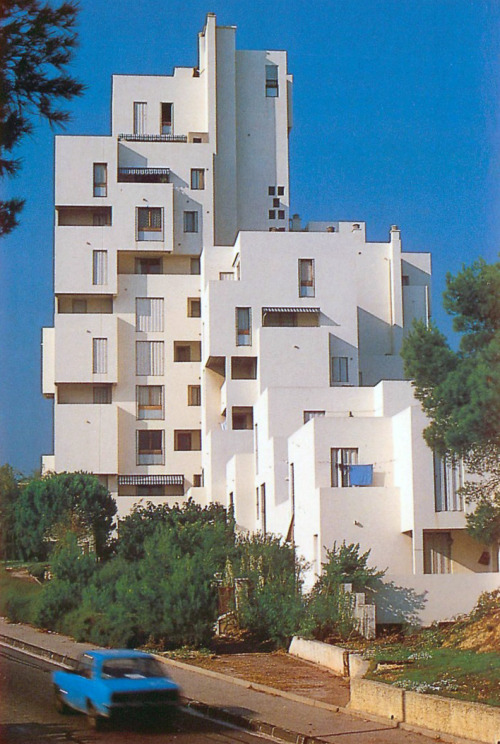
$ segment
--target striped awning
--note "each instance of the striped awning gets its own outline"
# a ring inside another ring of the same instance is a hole
[[[170,168],[150,168],[128,167],[120,167],[118,171],[120,175],[170,175]]]
[[[142,485],[146,486],[153,485],[184,485],[184,475],[174,474],[176,475],[124,475],[118,476],[118,485]]]
[[[320,307],[284,307],[263,307],[262,310],[263,313],[320,313]]]

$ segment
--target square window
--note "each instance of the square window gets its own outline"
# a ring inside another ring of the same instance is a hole
[[[162,215],[162,208],[158,207],[138,207],[136,211],[137,221],[137,240],[163,240]]]
[[[280,199],[278,198],[273,198],[273,207],[279,207],[280,205]]]
[[[198,211],[184,211],[184,233],[198,233]]]
[[[202,190],[205,188],[204,169],[198,168],[192,168],[191,171],[191,189],[196,190]]]
[[[239,380],[248,379],[256,379],[257,375],[257,357],[231,357],[231,379]]]
[[[268,195],[273,196],[275,195],[275,187],[273,186],[269,186],[268,189]]]
[[[253,408],[245,406],[232,407],[232,430],[253,430]]]
[[[272,220],[274,220],[276,216],[275,211],[276,210],[269,210],[268,214],[268,218]]]
[[[201,430],[176,430],[174,433],[174,451],[197,451],[201,450]]]
[[[141,430],[137,432],[136,450],[137,454],[137,465],[147,465],[164,464],[164,430]]]
[[[138,420],[159,419],[164,419],[164,387],[160,385],[138,385],[136,388],[136,416]]]
[[[285,219],[285,210],[278,210],[278,219],[281,220]]]
[[[284,194],[284,186],[278,186],[277,188],[277,192],[278,196],[283,196]]]

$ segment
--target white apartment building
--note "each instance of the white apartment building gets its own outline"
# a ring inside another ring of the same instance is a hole
[[[436,462],[422,438],[425,419],[404,376],[398,350],[414,318],[429,318],[430,254],[402,252],[400,230],[392,225],[387,243],[367,242],[364,222],[315,222],[302,227],[298,217],[289,215],[288,137],[291,126],[291,78],[285,51],[236,51],[236,28],[219,26],[211,13],[199,38],[199,63],[197,68],[175,68],[171,76],[113,76],[111,135],[102,136],[60,136],[56,138],[55,218],[55,326],[43,330],[43,393],[54,400],[54,454],[43,457],[44,472],[85,470],[97,474],[116,499],[121,516],[140,500],[174,504],[190,497],[203,504],[215,501],[232,507],[240,530],[273,532],[293,541],[311,566],[307,580],[311,586],[328,549],[344,540],[371,551],[371,564],[387,569],[386,594],[377,601],[380,622],[399,621],[413,614],[426,622],[470,609],[480,592],[498,586],[498,549],[474,542],[465,531],[464,507],[457,492],[463,476],[459,467]]]

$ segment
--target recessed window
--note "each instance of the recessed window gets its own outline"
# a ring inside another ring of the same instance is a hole
[[[278,186],[277,188],[277,192],[278,196],[283,196],[284,194],[284,186]]]
[[[201,450],[201,430],[174,430],[174,451],[197,451]]]
[[[202,474],[194,474],[193,477],[193,487],[202,487],[203,483],[203,481]]]
[[[274,186],[269,186],[268,189],[268,195],[273,196],[275,195],[276,191]]]
[[[251,326],[251,308],[247,307],[239,307],[235,309],[236,331],[236,346],[248,346],[252,345]]]
[[[138,420],[159,419],[164,419],[164,390],[163,386],[157,385],[140,385],[136,387],[136,416]]]
[[[424,574],[447,574],[451,573],[451,556],[452,540],[450,532],[424,532],[423,537]]]
[[[201,385],[188,385],[188,406],[201,406]]]
[[[163,332],[164,326],[164,302],[163,298],[136,298],[136,332]]]
[[[164,374],[164,341],[136,341],[136,374],[139,376],[145,376],[149,375],[156,376],[160,376]]]
[[[348,487],[351,485],[350,480],[350,465],[356,465],[358,461],[358,448],[331,448],[331,487]]]
[[[92,350],[93,352],[93,357],[92,364],[93,374],[107,374],[107,364],[108,366],[107,357],[108,351],[107,346],[108,342],[108,338],[94,338]]]
[[[194,258],[190,258],[190,274],[193,275],[198,275],[202,272],[201,271],[200,259],[198,257]]]
[[[106,285],[108,280],[107,276],[108,274],[108,252],[105,250],[93,250],[92,280],[93,286]]]
[[[184,233],[198,233],[198,211],[184,211]]]
[[[315,297],[314,259],[299,259],[298,263],[299,283],[299,297]]]
[[[133,107],[133,133],[136,134],[142,135],[146,134],[147,126],[147,102],[134,102]]]
[[[188,298],[187,303],[187,313],[188,317],[197,318],[201,317],[201,298]]]
[[[141,241],[152,240],[163,240],[162,213],[162,208],[158,207],[138,207],[136,211],[137,215],[137,240]]]
[[[279,207],[280,205],[280,199],[278,198],[273,198],[273,207]]]
[[[253,408],[245,406],[236,406],[232,408],[232,430],[253,430]]]
[[[331,359],[331,377],[332,383],[348,383],[348,357],[334,356]]]
[[[234,272],[219,272],[219,280],[224,281],[232,281],[235,279]]]
[[[231,357],[231,378],[236,380],[249,379],[256,379],[257,375],[257,357]]]
[[[174,341],[174,362],[191,362],[195,361],[197,362],[201,360],[201,342],[197,341]]]
[[[278,80],[278,67],[275,65],[266,65],[265,70],[266,79],[265,82],[265,87],[266,97],[278,97],[279,93]]]
[[[203,190],[205,187],[204,169],[198,168],[192,168],[191,171],[191,189],[196,190]]]
[[[276,216],[275,210],[269,210],[268,213],[268,218],[272,220],[273,220],[277,217]]]
[[[153,465],[164,464],[164,430],[142,430],[137,432],[137,465]]]
[[[284,220],[285,218],[285,210],[278,210],[278,219],[280,220]]]
[[[308,411],[304,411],[303,415],[304,419],[304,423],[306,423],[310,420],[317,417],[324,417],[325,415],[325,411],[323,410],[312,410]]]
[[[135,258],[135,274],[162,274],[162,258]]]
[[[112,400],[112,390],[111,385],[93,385],[93,404],[111,404]]]
[[[160,133],[168,135],[173,133],[173,104],[168,102],[162,102],[161,105],[161,114]]]
[[[93,163],[93,193],[94,197],[107,197],[107,163]]]
[[[410,284],[410,279],[408,275],[402,275],[402,286],[409,286]]]
[[[57,222],[58,226],[111,226],[112,222],[112,212],[111,207],[93,207],[77,206],[75,207],[57,207]]]

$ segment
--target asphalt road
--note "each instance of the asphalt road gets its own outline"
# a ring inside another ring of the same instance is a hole
[[[92,744],[103,740],[108,744],[129,744],[135,743],[174,744],[256,744],[271,740],[236,730],[191,714],[180,714],[175,722],[158,724],[153,727],[146,722],[108,726],[103,731],[95,732],[89,729],[85,716],[79,714],[59,715],[53,707],[50,673],[55,667],[51,662],[36,659],[17,651],[0,648],[0,744],[58,744],[63,741],[78,744]]]

